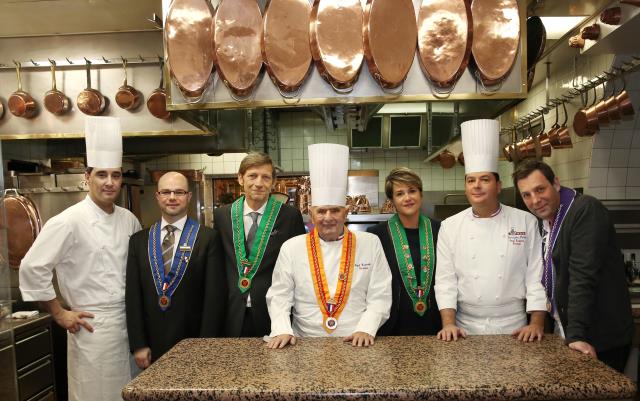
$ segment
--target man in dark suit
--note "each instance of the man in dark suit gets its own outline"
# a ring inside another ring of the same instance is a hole
[[[570,348],[597,358],[618,371],[623,371],[628,357],[633,331],[633,325],[629,296],[621,252],[615,240],[615,231],[606,209],[601,202],[591,196],[578,194],[575,190],[561,186],[552,169],[543,162],[532,160],[520,164],[514,173],[514,181],[528,209],[539,218],[544,238],[544,268],[542,280],[549,300],[548,308],[555,321],[555,331],[564,337]]]
[[[250,153],[241,162],[238,174],[238,182],[243,188],[244,194],[231,205],[226,205],[214,210],[214,228],[224,251],[224,264],[228,295],[225,328],[225,335],[232,337],[252,337],[268,335],[272,329],[265,299],[266,293],[271,285],[273,269],[282,244],[291,237],[306,233],[301,214],[297,209],[276,200],[270,193],[276,177],[276,173],[271,158],[265,153]]]
[[[186,177],[176,172],[168,172],[159,179],[156,197],[163,217],[149,228],[138,232],[130,238],[126,280],[126,313],[130,348],[134,355],[136,363],[141,369],[146,368],[182,339],[192,337],[210,337],[222,334],[226,296],[224,271],[218,263],[218,245],[212,229],[202,226],[187,216],[187,208],[191,198]]]

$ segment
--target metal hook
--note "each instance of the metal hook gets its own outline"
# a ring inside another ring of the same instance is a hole
[[[21,63],[19,61],[13,60],[14,65],[18,68],[21,68]]]
[[[75,64],[67,57],[65,57],[66,61],[71,65]]]
[[[48,57],[48,61],[49,61],[51,65],[55,67],[56,65],[56,64],[55,60],[53,60],[49,58]]]
[[[39,66],[38,62],[37,64],[33,59],[30,59],[30,62],[35,66]]]
[[[563,127],[567,125],[566,124],[568,120],[568,115],[566,107],[566,103],[567,102],[563,101],[562,104],[564,112],[564,120],[562,125]]]
[[[90,60],[85,57],[83,57],[86,63],[86,64],[91,65],[92,63]]]
[[[111,62],[103,56],[101,56],[103,61],[107,64]]]
[[[145,61],[144,57],[140,54],[138,56],[141,62],[144,63]]]

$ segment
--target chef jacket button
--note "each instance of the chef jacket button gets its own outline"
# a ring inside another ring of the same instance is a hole
[[[481,296],[477,296],[477,299],[480,300],[481,298]]]
[[[498,276],[499,279],[502,279],[502,275],[500,273]]]
[[[472,240],[475,238],[472,236],[470,236],[469,239]]]
[[[500,254],[500,257],[504,257],[504,254]]]
[[[480,276],[476,275],[475,274],[474,279],[478,279],[479,277]]]
[[[495,299],[499,299],[499,295],[498,297],[496,294]]]
[[[472,254],[472,259],[475,259],[476,257],[475,253],[473,256]]]

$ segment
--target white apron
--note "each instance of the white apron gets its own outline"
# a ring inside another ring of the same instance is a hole
[[[510,334],[515,330],[524,326],[527,322],[524,301],[495,306],[482,306],[467,304],[459,302],[456,317],[456,324],[470,335],[501,334]]]
[[[75,334],[67,333],[68,352],[67,353],[69,401],[121,401],[122,388],[133,378],[132,373],[137,374],[137,369],[133,357],[129,351],[125,312],[122,306],[108,308],[99,308],[88,310],[96,318],[86,320],[93,326],[94,332],[92,333],[83,328]]]

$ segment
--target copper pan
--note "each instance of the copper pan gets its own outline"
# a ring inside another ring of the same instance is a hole
[[[250,96],[258,81],[262,67],[261,41],[263,23],[260,8],[256,0],[222,0],[219,4],[214,19],[214,49],[213,58],[220,77],[230,91],[231,95],[240,98]]]
[[[609,113],[607,109],[606,102],[606,92],[605,81],[603,81],[602,86],[602,96],[600,100],[596,103],[594,107],[597,115],[598,125],[607,124],[610,122]]]
[[[383,90],[401,87],[411,67],[414,58],[417,40],[416,16],[412,0],[367,0],[364,15],[363,35],[365,59],[372,77],[376,80]]]
[[[620,120],[621,116],[620,111],[616,97],[615,76],[611,73],[605,72],[606,76],[613,77],[615,78],[609,81],[612,87],[612,94],[609,98],[605,100],[605,105],[608,115],[610,121],[612,122],[615,120]]]
[[[626,81],[622,75],[623,86],[619,94],[615,96],[615,97],[621,117],[632,116],[635,112],[631,100],[626,90]]]
[[[458,163],[463,166],[465,165],[464,155],[463,152],[460,152],[457,158]]]
[[[619,25],[621,20],[621,9],[618,5],[618,7],[612,7],[605,10],[600,14],[600,21],[606,24],[611,25]]]
[[[208,0],[173,0],[169,8],[164,25],[164,38],[167,54],[167,61],[171,77],[188,102],[198,102],[211,83],[211,76],[214,68],[213,53],[213,9]]]
[[[446,89],[445,93],[452,91],[461,75],[467,67],[471,53],[471,48],[473,36],[473,25],[470,2],[463,0],[423,0],[418,15],[418,59],[423,72],[429,80],[437,88]]]
[[[513,161],[512,156],[512,145],[511,143],[506,145],[502,148],[503,154],[507,160],[507,161],[511,162]]]
[[[18,269],[21,261],[35,240],[40,230],[40,219],[37,210],[31,201],[21,195],[15,189],[8,189],[4,191],[3,202],[5,213],[0,215],[0,231],[6,232],[7,241],[9,266],[13,269]]]
[[[545,157],[550,157],[552,152],[552,147],[550,143],[549,135],[547,132],[543,132],[539,134],[538,139],[540,150],[540,156]]]
[[[438,162],[441,166],[443,168],[448,169],[452,168],[455,164],[456,163],[456,159],[455,155],[451,152],[445,149],[444,151],[440,153],[437,157],[433,159],[433,162]]]
[[[2,119],[4,115],[5,109],[3,104],[0,98],[0,119]]]
[[[85,114],[95,116],[101,114],[106,109],[106,98],[97,90],[91,88],[91,81],[90,68],[91,62],[87,60],[86,63],[87,88],[78,94],[77,99],[77,107]]]
[[[472,48],[472,64],[477,78],[483,86],[494,86],[502,83],[512,69],[516,59],[520,43],[520,24],[519,9],[517,0],[474,0],[471,5],[473,20],[473,32],[474,38]]]
[[[343,93],[351,92],[355,83],[358,79],[364,56],[364,48],[362,32],[363,26],[363,11],[360,0],[314,0],[310,20],[309,30],[310,34],[311,52],[314,62],[319,73],[333,88],[336,92]]]
[[[38,111],[37,103],[35,101],[28,93],[22,90],[21,77],[21,64],[15,61],[18,87],[16,91],[11,94],[8,100],[8,106],[11,113],[17,117],[30,118],[34,117]]]
[[[51,113],[55,115],[62,115],[69,111],[71,107],[71,103],[68,97],[62,92],[57,89],[56,84],[55,66],[56,67],[55,61],[50,60],[51,64],[52,84],[52,89],[45,93],[44,102],[45,108]]]
[[[122,60],[124,73],[124,79],[123,84],[118,90],[115,96],[115,100],[119,107],[126,110],[133,111],[139,107],[142,102],[142,94],[136,89],[128,84],[127,69],[127,60],[123,58]]]
[[[283,97],[295,97],[295,93],[299,90],[311,71],[311,56],[309,32],[309,25],[311,8],[307,0],[270,0],[266,8],[263,20],[263,32],[261,45],[262,55],[267,72]]]
[[[549,138],[551,146],[555,149],[562,149],[573,148],[570,133],[566,125],[568,118],[568,114],[566,108],[566,100],[563,100],[562,103],[564,114],[564,121],[561,126],[556,129],[549,132]]]
[[[167,111],[166,104],[167,96],[164,87],[164,70],[163,68],[164,64],[162,60],[160,60],[160,82],[158,88],[154,89],[147,99],[147,107],[150,113],[157,118],[162,119],[168,119],[171,117],[171,113]]]
[[[588,89],[584,95],[583,101],[584,103],[582,108],[578,110],[574,116],[573,125],[574,132],[580,137],[591,136],[597,132],[599,128],[596,109],[591,106],[587,106],[588,100]],[[594,104],[595,102],[595,88],[594,90]]]

